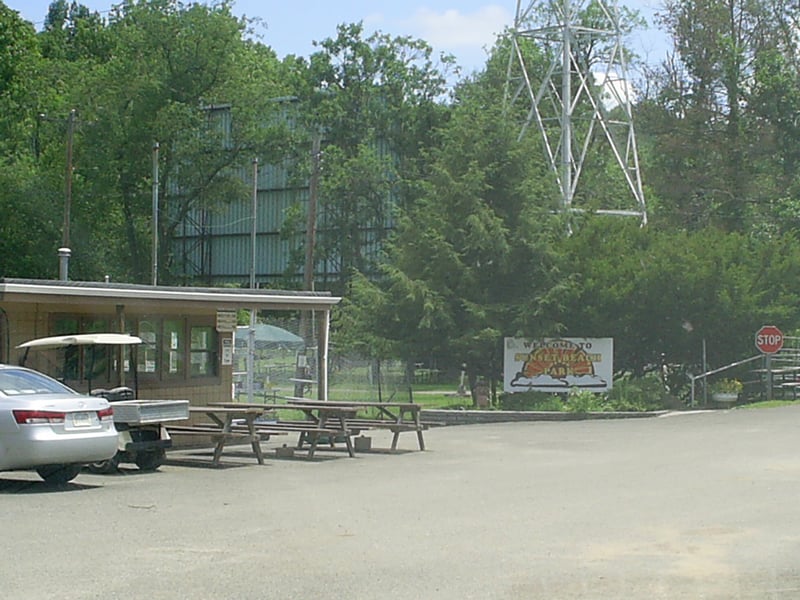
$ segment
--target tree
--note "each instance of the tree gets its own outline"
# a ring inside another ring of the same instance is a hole
[[[0,275],[9,277],[51,277],[56,270],[56,250],[58,246],[62,187],[50,188],[45,174],[38,167],[31,152],[31,140],[35,138],[37,120],[33,100],[39,91],[36,86],[41,65],[41,55],[34,28],[0,2],[0,156],[0,210],[4,216],[0,225]],[[58,183],[63,183],[63,155],[62,151],[60,176]]]
[[[56,0],[50,3],[42,32],[39,37],[42,53],[46,59],[58,61],[63,60],[73,62],[83,59],[99,62],[109,59],[113,43],[103,20],[98,12],[93,12],[83,5],[73,1]]]
[[[395,352],[410,365],[421,360],[442,369],[457,368],[465,362],[471,385],[481,376],[495,384],[502,365],[502,338],[507,335],[547,333],[554,324],[540,319],[544,307],[554,300],[552,293],[558,282],[558,259],[548,252],[552,218],[528,199],[543,189],[546,170],[543,160],[531,160],[534,141],[517,141],[516,127],[503,117],[502,97],[504,80],[494,69],[461,85],[456,91],[450,119],[440,132],[441,144],[430,152],[429,164],[421,195],[399,213],[396,230],[387,249],[387,258],[381,266],[382,278],[374,282],[362,277],[354,279],[351,296],[342,316],[347,324],[368,323],[370,343],[377,349]],[[503,70],[507,58],[492,64]]]
[[[651,226],[643,229],[626,222],[593,220],[585,222],[576,234],[563,240],[560,251],[568,256],[577,282],[564,297],[565,309],[563,316],[566,333],[577,336],[613,337],[615,341],[615,371],[639,376],[659,368],[663,360],[698,374],[702,369],[702,348],[705,341],[709,366],[718,367],[754,354],[753,333],[764,323],[779,323],[791,331],[800,318],[793,298],[800,290],[798,263],[800,247],[795,236],[772,237],[730,233],[713,227],[691,233],[661,230]]]
[[[5,155],[18,153],[19,149],[17,144],[24,135],[22,115],[26,114],[27,78],[36,70],[40,53],[33,27],[21,19],[16,11],[13,11],[0,2],[0,109],[0,147]]]
[[[409,204],[417,193],[416,183],[423,169],[425,152],[434,144],[439,126],[446,114],[446,108],[438,102],[445,93],[445,77],[434,63],[432,49],[424,42],[407,37],[393,37],[377,32],[365,38],[362,23],[338,26],[336,37],[322,41],[308,63],[297,61],[293,65],[303,73],[299,89],[301,122],[308,136],[321,135],[323,152],[319,202],[319,234],[315,261],[322,266],[322,286],[338,293],[346,289],[348,280],[355,271],[374,274],[381,246],[392,226],[395,207]],[[451,57],[441,57],[444,67],[452,62]]]
[[[652,131],[654,144],[649,153],[653,160],[650,180],[658,197],[664,201],[662,214],[678,225],[696,227],[711,223],[729,230],[747,230],[770,214],[771,193],[763,187],[763,171],[775,168],[768,146],[769,132],[764,130],[764,120],[757,117],[760,104],[757,86],[760,71],[764,68],[764,57],[777,52],[796,56],[796,47],[787,42],[786,32],[791,14],[785,2],[774,3],[763,0],[674,0],[666,3],[661,21],[674,40],[675,52],[664,64],[653,96],[642,111],[644,130]]]
[[[108,60],[95,63],[69,90],[85,126],[82,130],[82,156],[76,172],[75,246],[83,246],[83,256],[91,256],[86,272],[142,282],[150,280],[152,225],[152,161],[154,141],[160,144],[159,226],[161,282],[175,281],[172,239],[178,228],[194,210],[212,210],[248,193],[240,171],[258,155],[266,161],[280,153],[280,136],[268,117],[276,109],[270,99],[282,93],[276,56],[268,49],[243,39],[246,22],[233,16],[227,1],[210,6],[195,4],[186,6],[173,0],[156,0],[144,3],[125,3],[117,7],[108,21],[106,38],[115,44]],[[91,255],[89,247],[100,249]]]

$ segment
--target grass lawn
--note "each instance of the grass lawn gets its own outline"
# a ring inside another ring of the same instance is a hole
[[[458,396],[457,391],[457,385],[439,384],[413,384],[410,397],[408,388],[400,388],[382,389],[379,397],[377,388],[370,386],[363,387],[350,382],[339,384],[333,383],[329,388],[329,396],[331,400],[352,401],[376,401],[381,400],[387,402],[408,402],[413,396],[413,402],[420,404],[427,408],[439,408],[470,407],[472,403],[470,396]]]
[[[789,406],[797,404],[797,401],[785,400],[772,400],[770,401],[764,401],[747,404],[742,405],[737,407],[737,409],[751,409],[772,408],[785,406]]]

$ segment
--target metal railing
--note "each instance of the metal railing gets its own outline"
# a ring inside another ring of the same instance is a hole
[[[700,375],[690,375],[691,385],[691,395],[690,406],[693,407],[696,405],[696,382],[701,379],[702,379],[705,383],[708,377],[752,362],[758,360],[763,360],[764,356],[763,353],[755,356],[739,361],[699,374]],[[704,403],[708,402],[707,393],[708,385],[704,385]]]

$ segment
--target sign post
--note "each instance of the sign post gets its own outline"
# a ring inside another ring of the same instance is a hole
[[[766,385],[766,398],[769,402],[773,397],[773,388],[772,355],[778,352],[782,349],[784,341],[784,336],[782,332],[778,327],[771,325],[764,325],[756,332],[755,339],[755,344],[758,350],[765,355]]]

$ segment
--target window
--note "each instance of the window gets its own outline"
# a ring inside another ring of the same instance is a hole
[[[214,325],[208,324],[210,319],[192,319],[188,317],[171,317],[151,315],[137,317],[131,316],[127,319],[131,332],[141,338],[142,343],[132,348],[119,349],[99,347],[71,347],[67,349],[65,358],[66,378],[73,381],[88,380],[93,381],[94,387],[113,381],[118,359],[122,357],[122,365],[127,373],[134,367],[141,380],[180,381],[189,378],[218,377],[218,336]],[[54,319],[52,329],[54,334],[63,335],[75,333],[112,332],[108,320],[76,317],[61,315]]]
[[[138,331],[138,335],[142,340],[143,343],[137,348],[137,373],[148,374],[155,373],[157,365],[157,349],[158,323],[153,320],[143,320],[139,322]]]
[[[139,373],[147,377],[151,376],[165,381],[183,379],[187,377],[209,377],[217,375],[217,334],[214,327],[195,325],[183,318],[158,318],[148,317],[139,322],[138,332],[144,343],[139,348],[139,356],[138,365]]]
[[[185,326],[183,320],[165,320],[163,329],[164,331],[162,348],[164,360],[163,371],[165,376],[185,375]]]
[[[191,342],[190,355],[191,373],[191,377],[214,376],[217,374],[217,337],[215,329],[210,326],[196,326],[191,328],[190,338]]]
[[[63,355],[58,376],[65,381],[79,381],[100,382],[107,381],[111,375],[112,363],[114,356],[112,348],[91,346],[87,347],[69,346],[60,351]],[[109,322],[105,319],[81,318],[55,315],[52,326],[53,335],[65,335],[87,333],[109,332]]]

